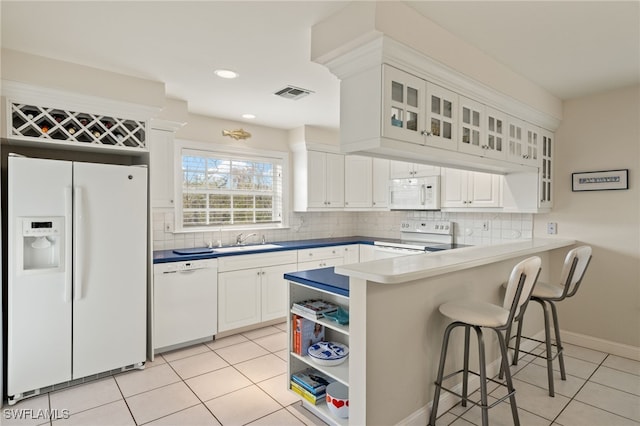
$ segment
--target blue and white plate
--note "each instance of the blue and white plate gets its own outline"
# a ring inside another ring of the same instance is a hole
[[[349,347],[341,343],[321,341],[309,347],[308,354],[313,361],[320,365],[331,366],[342,364],[347,359],[349,352]]]

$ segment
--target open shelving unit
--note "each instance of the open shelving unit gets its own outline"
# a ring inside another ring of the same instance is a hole
[[[288,376],[298,371],[311,367],[331,377],[347,386],[349,385],[349,358],[344,362],[335,366],[326,366],[317,364],[307,355],[299,355],[293,351],[293,331],[292,316],[297,315],[321,324],[325,327],[325,340],[342,343],[348,346],[349,342],[349,327],[324,318],[315,318],[292,310],[288,316],[289,346]],[[323,299],[342,306],[348,309],[349,303],[348,297],[329,292],[289,280],[289,303],[290,307],[294,302],[311,299]],[[303,406],[310,411],[331,425],[347,426],[350,420],[333,416],[325,402],[314,405],[302,399]]]

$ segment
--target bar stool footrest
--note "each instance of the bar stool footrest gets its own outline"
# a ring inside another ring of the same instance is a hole
[[[535,353],[530,351],[526,351],[522,349],[518,349],[518,352],[521,353],[530,355],[534,356],[538,358],[547,359],[546,353],[540,354]],[[563,348],[558,346],[556,343],[551,343],[551,346],[555,348],[556,350],[550,360],[554,360],[563,352]],[[520,336],[521,339],[524,339],[537,342],[543,344],[547,343],[544,341],[529,337],[524,336]],[[509,346],[507,348],[515,351],[515,347]],[[510,341],[516,338],[518,336],[511,336]],[[511,342],[507,342],[508,345]]]
[[[469,402],[474,405],[481,408],[485,407],[481,403],[473,400],[467,397],[465,398],[460,394],[450,389],[438,384],[439,383],[433,383],[442,390],[443,390],[458,397],[463,401]],[[493,403],[486,406],[489,409],[494,407],[516,393],[514,388],[513,392],[510,392]],[[443,381],[456,375],[464,373],[463,369],[450,373],[443,377]],[[490,378],[486,380],[501,386],[508,387],[505,383]],[[480,377],[479,373],[472,371],[468,371],[468,374],[471,374],[477,377]]]

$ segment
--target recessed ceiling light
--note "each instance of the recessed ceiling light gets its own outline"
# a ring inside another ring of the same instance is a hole
[[[249,113],[245,114],[242,114],[242,118],[249,119],[254,119],[257,117],[253,114],[248,114]]]
[[[233,79],[238,77],[238,73],[235,72],[231,70],[221,69],[213,71],[215,72],[213,73],[219,77],[227,79]]]

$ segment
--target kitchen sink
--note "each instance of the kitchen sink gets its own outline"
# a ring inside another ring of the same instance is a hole
[[[256,244],[254,245],[247,245],[233,246],[218,248],[214,248],[212,249],[214,253],[225,253],[234,252],[253,251],[266,250],[278,248],[282,247],[281,245],[273,244]]]

